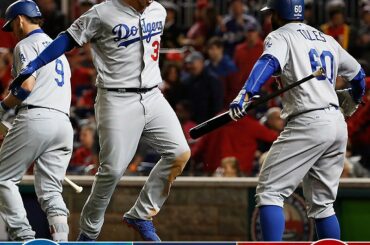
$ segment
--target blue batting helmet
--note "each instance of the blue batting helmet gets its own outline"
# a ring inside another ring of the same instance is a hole
[[[267,3],[265,7],[261,9],[261,11],[272,10],[276,11],[280,16],[282,18],[286,20],[297,20],[301,21],[304,20],[304,0],[267,0]]]
[[[27,16],[31,18],[38,17],[42,17],[42,15],[39,9],[39,8],[35,2],[31,0],[18,0],[9,6],[6,11],[5,14],[6,23],[3,25],[2,30],[8,32],[12,32],[11,23],[18,15],[23,15]]]

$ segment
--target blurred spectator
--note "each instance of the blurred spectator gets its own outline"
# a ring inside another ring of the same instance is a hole
[[[11,72],[10,56],[8,50],[9,49],[1,48],[0,49],[0,96],[2,100],[6,94],[8,86],[12,79]]]
[[[369,5],[365,5],[362,9],[362,19],[360,25],[359,31],[358,33],[359,37],[357,40],[358,49],[359,57],[364,59],[368,61],[370,61],[370,3],[367,4]]]
[[[95,87],[91,87],[93,88],[83,90],[82,94],[81,95],[78,99],[76,105],[75,112],[79,117],[83,118],[87,118],[93,116],[94,116],[94,106],[96,93],[96,89]]]
[[[346,6],[344,0],[328,0],[326,3],[326,7],[330,12],[330,9],[336,8],[340,8],[344,9]]]
[[[187,101],[182,101],[176,104],[175,112],[179,120],[185,136],[189,145],[192,150],[195,143],[195,141],[190,137],[189,130],[197,125],[195,122],[191,120],[192,113],[191,110],[191,106],[189,102]]]
[[[246,39],[242,44],[237,45],[234,57],[234,61],[236,65],[238,70],[225,84],[225,101],[227,105],[235,98],[246,81],[255,63],[261,55],[263,51],[263,42],[259,34],[258,30],[258,26],[254,24],[250,24],[246,27],[247,33]]]
[[[66,18],[63,13],[59,10],[57,9],[57,5],[55,1],[56,0],[37,0],[38,6],[39,6],[44,19],[44,24],[42,28],[46,34],[47,34],[53,39],[61,32],[65,30],[66,28]]]
[[[98,2],[95,0],[78,0],[79,5],[78,6],[78,12],[79,12],[78,16],[75,17],[77,18],[89,10],[92,6],[96,4]]]
[[[84,117],[85,112],[86,113],[90,114],[93,105],[96,89],[94,85],[96,78],[96,71],[93,65],[91,51],[89,47],[90,44],[86,44],[81,48],[76,48],[67,54],[67,57],[70,63],[72,76],[71,77],[72,99],[72,105],[79,107],[76,111],[77,114]]]
[[[153,149],[144,138],[141,138],[138,145],[136,153],[128,167],[129,172],[125,173],[125,174],[130,175],[141,175],[148,176],[152,169],[155,165],[160,159],[160,154]]]
[[[248,115],[240,120],[226,125],[202,137],[192,152],[193,156],[198,163],[203,163],[203,169],[205,173],[212,174],[220,165],[221,159],[232,156],[238,160],[241,172],[247,176],[251,176],[256,152],[259,141],[273,142],[277,138],[278,134],[274,131],[262,125],[255,119]]]
[[[281,118],[281,109],[278,107],[272,107],[267,110],[267,111],[264,116],[260,119],[260,123],[270,129],[274,131],[278,134],[280,134],[283,130],[285,126],[285,120]],[[270,149],[272,142],[261,141],[258,145],[258,150],[256,153],[256,157],[257,159],[261,157],[260,161],[260,165],[263,161],[265,156],[262,154]]]
[[[180,101],[184,99],[184,86],[180,81],[180,72],[181,72],[178,66],[172,63],[169,63],[164,67],[162,76],[164,81],[163,82],[160,87],[161,90],[167,100],[171,106],[171,107],[175,109],[176,104]]]
[[[361,165],[360,162],[361,157],[360,157],[354,156],[356,157],[345,158],[343,171],[341,177],[342,178],[346,178],[353,177],[360,178],[358,177],[366,178],[370,177],[370,172]]]
[[[218,177],[240,177],[241,175],[241,174],[238,161],[235,157],[226,157],[221,160],[221,162],[220,167],[218,167],[213,175],[213,176]]]
[[[305,0],[305,5],[304,18],[305,20],[303,21],[307,24],[316,28],[317,26],[315,18],[314,4],[313,0]]]
[[[183,82],[186,88],[186,99],[191,103],[193,114],[193,120],[197,123],[202,122],[214,116],[219,113],[223,106],[223,86],[221,81],[219,80],[206,69],[205,68],[203,55],[199,52],[193,52],[187,56],[185,61],[189,67],[189,72],[190,76]]]
[[[263,18],[262,21],[262,37],[264,38],[272,31],[271,14],[268,14],[268,11],[267,13],[263,13],[262,18]]]
[[[351,41],[356,39],[351,39],[351,35],[355,34],[348,24],[345,23],[345,17],[344,8],[341,3],[337,4],[330,4],[330,2],[328,8],[329,16],[329,21],[320,27],[323,32],[333,37],[344,49],[348,50],[352,44],[350,43]]]
[[[210,39],[211,37],[218,36],[220,33],[221,35],[220,30],[223,20],[222,16],[218,14],[216,8],[210,7],[208,7],[206,13],[206,24],[207,32],[206,41]],[[207,42],[203,43],[206,44],[206,43]]]
[[[0,17],[4,16],[5,12],[5,11],[9,5],[13,3],[15,1],[13,0],[1,0],[0,3]]]
[[[186,38],[180,38],[179,42],[181,46],[192,46],[199,51],[203,51],[203,49],[207,39],[217,34],[221,20],[221,17],[218,16],[216,9],[209,6],[208,1],[201,1],[197,0],[197,7],[195,11],[195,22],[190,28],[187,33]]]
[[[206,21],[205,23],[206,17],[206,13],[208,5],[208,1],[198,1],[196,6],[195,13],[195,18],[194,23],[189,29],[186,35],[186,37],[180,39],[179,41],[181,46],[192,46],[196,48],[197,50],[201,50],[202,49],[206,39],[207,34]]]
[[[182,30],[178,26],[176,22],[176,16],[178,9],[178,8],[175,3],[174,3],[170,1],[161,1],[163,2],[159,2],[164,6],[167,11],[166,21],[165,23],[163,35],[161,39],[161,43],[163,48],[176,48],[180,47],[179,40],[179,39],[182,34]]]
[[[282,132],[285,126],[285,120],[281,118],[281,109],[278,107],[271,107],[273,108],[269,108],[264,117],[260,120],[262,124],[278,133],[279,134]]]
[[[242,0],[230,0],[229,11],[230,9],[230,14],[224,18],[222,28],[221,30],[223,34],[223,38],[225,42],[225,53],[232,57],[234,54],[234,50],[237,45],[243,42],[245,38],[245,34],[248,24],[254,24],[259,27],[259,25],[256,19],[252,16],[245,13],[245,6]]]
[[[224,54],[224,48],[223,43],[221,38],[217,37],[213,37],[208,41],[207,46],[207,53],[209,58],[205,63],[208,70],[217,76],[217,78],[224,82],[225,82],[226,77],[237,71],[237,67],[233,61],[229,56]]]
[[[11,32],[5,32],[0,28],[0,48],[5,48],[9,50],[15,49],[14,48],[17,42],[15,37],[13,33]],[[5,23],[6,22],[4,19],[0,18],[0,26],[1,28]]]
[[[81,127],[79,138],[81,145],[76,149],[74,151],[68,170],[68,172],[72,173],[81,174],[95,174],[97,170],[97,159],[94,153],[94,141],[96,129],[94,125],[85,125]]]
[[[186,139],[189,146],[192,152],[198,141],[191,138],[189,133],[190,129],[196,126],[195,122],[191,120],[192,114],[191,108],[191,104],[187,101],[181,101],[176,104],[176,106],[175,111],[180,123]],[[196,170],[195,168],[193,159],[190,159],[185,168],[182,174],[193,175]]]
[[[370,78],[367,81],[367,93],[363,100],[365,103],[365,105],[359,107],[355,114],[347,120],[349,142],[351,145],[353,155],[358,155],[362,157],[360,161],[363,166],[369,170],[370,170],[370,86]]]

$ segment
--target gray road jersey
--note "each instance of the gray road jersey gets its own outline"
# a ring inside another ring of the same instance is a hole
[[[160,41],[164,26],[166,16],[166,12],[163,6],[156,2],[154,2],[141,14],[136,11],[119,0],[112,0],[96,5],[75,21],[67,31],[75,40],[80,46],[90,41],[93,55],[93,61],[98,72],[97,81],[97,86],[101,88],[127,88],[152,87],[162,82],[158,64]]]
[[[334,89],[337,76],[342,76],[345,80],[350,81],[357,75],[360,70],[360,64],[350,55],[331,37],[326,35],[312,27],[302,23],[290,23],[270,33],[264,43],[265,49],[263,54],[270,54],[277,58],[281,67],[281,72],[279,79],[279,85],[283,87],[295,82],[309,75],[315,71],[321,66],[326,70],[326,77],[321,77],[314,79],[284,93],[282,98],[283,108],[282,117],[285,118],[307,111],[327,107],[330,105],[334,105],[338,106],[338,100]]]
[[[68,61],[64,55],[54,61],[41,68],[32,75],[36,78],[36,84],[28,98],[21,104],[26,104],[56,109],[69,114],[71,99],[71,88],[70,81],[71,73]],[[18,42],[14,50],[14,60],[12,73],[15,78],[19,73],[27,64],[38,56],[52,40],[49,36],[44,33],[35,33]]]

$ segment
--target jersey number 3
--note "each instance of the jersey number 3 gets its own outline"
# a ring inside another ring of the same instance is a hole
[[[64,66],[62,61],[60,60],[62,59],[56,59],[55,70],[55,71],[59,77],[54,79],[56,80],[55,81],[59,87],[62,87],[64,84]]]
[[[160,45],[159,41],[155,41],[152,43],[152,47],[154,48],[153,52],[154,52],[151,56],[151,58],[154,60],[152,61],[157,61],[159,57],[159,51]]]
[[[334,74],[333,76],[334,68],[334,57],[330,51],[324,51],[319,55],[316,49],[311,49],[309,53],[310,63],[311,63],[312,71],[313,72],[317,71],[320,67],[324,68],[326,73],[326,76],[321,76],[316,79],[320,80],[324,80],[328,79],[331,84],[333,84]]]

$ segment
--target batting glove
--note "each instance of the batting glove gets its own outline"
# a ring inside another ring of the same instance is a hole
[[[239,93],[238,95],[230,105],[229,108],[229,114],[231,118],[235,121],[239,120],[240,119],[247,114],[246,111],[247,107],[254,101],[260,97],[259,95],[256,95],[249,99],[249,97],[245,89],[242,89]]]
[[[336,90],[336,93],[338,97],[339,103],[340,108],[341,108],[344,115],[348,117],[352,116],[354,113],[358,108],[361,101],[355,101],[352,94],[352,90],[350,89],[344,89],[342,90]]]
[[[24,68],[21,71],[18,75],[9,86],[9,90],[11,90],[16,87],[20,87],[24,81],[30,77],[36,70],[32,64],[32,62],[31,62]]]

